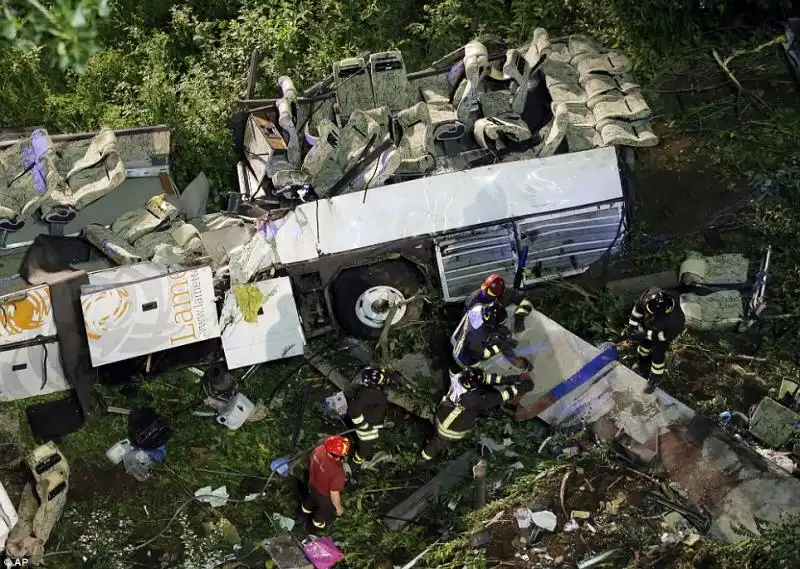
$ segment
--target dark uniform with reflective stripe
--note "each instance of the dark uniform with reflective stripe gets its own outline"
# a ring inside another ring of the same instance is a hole
[[[465,312],[480,304],[495,302],[504,309],[509,305],[513,304],[517,306],[515,313],[515,320],[521,318],[523,319],[533,311],[533,304],[524,297],[524,293],[515,289],[505,289],[502,295],[498,299],[492,296],[480,288],[470,294],[466,300],[464,306]],[[503,310],[502,315],[506,316]]]
[[[348,401],[348,413],[352,422],[357,428],[356,433],[358,440],[358,446],[353,459],[355,464],[360,465],[372,458],[374,454],[374,447],[379,437],[380,430],[375,427],[384,423],[388,408],[388,393],[385,388],[377,386],[366,386],[362,385],[356,391],[352,401]]]
[[[474,327],[470,320],[470,313],[477,313],[479,318],[482,305],[477,304],[464,314],[452,337],[453,343],[453,359],[458,367],[463,368],[472,366],[489,359],[500,352],[501,348],[495,336],[497,331],[494,327],[485,322],[478,328]]]
[[[672,309],[665,314],[661,315],[650,314],[645,307],[645,299],[655,290],[652,288],[645,291],[635,304],[631,312],[628,324],[629,328],[636,330],[637,336],[641,337],[637,350],[639,357],[639,372],[652,381],[656,381],[666,372],[666,356],[670,344],[682,334],[685,328],[685,317],[678,300],[671,296],[674,302]]]
[[[521,375],[502,376],[495,374],[484,373],[481,386],[464,392],[458,400],[457,404],[452,402],[447,395],[442,400],[437,409],[435,423],[436,433],[423,450],[421,456],[424,461],[430,461],[446,448],[450,442],[461,440],[466,437],[478,416],[481,412],[497,407],[519,395],[527,393],[533,389],[534,385],[532,381],[524,381]],[[500,390],[491,386],[506,386]]]

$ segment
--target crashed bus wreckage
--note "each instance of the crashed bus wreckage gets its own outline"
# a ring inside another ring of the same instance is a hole
[[[207,341],[222,349],[227,370],[303,355],[309,339],[336,331],[360,339],[377,339],[386,325],[400,326],[421,316],[423,289],[437,286],[446,302],[461,302],[490,274],[498,274],[523,289],[548,280],[577,275],[625,246],[630,220],[630,199],[626,174],[630,149],[658,143],[648,123],[650,112],[625,56],[582,36],[553,39],[537,28],[528,44],[516,49],[473,41],[422,72],[407,73],[400,51],[374,53],[333,63],[331,76],[301,94],[289,77],[280,77],[281,99],[246,101],[236,124],[239,191],[231,194],[227,211],[207,214],[208,180],[201,174],[180,192],[169,176],[170,132],[165,126],[53,137],[39,128],[0,139],[0,174],[4,184],[0,223],[4,277],[0,284],[0,397],[10,401],[74,388],[78,407],[86,415],[97,368],[140,358],[168,350]],[[710,429],[697,434],[695,413],[662,392],[642,395],[644,380],[620,365],[601,366],[575,384],[568,381],[598,350],[534,310],[518,340],[520,353],[533,363],[536,385],[519,406],[518,420],[539,416],[555,426],[580,417],[654,450],[667,474],[681,481],[714,518],[715,536],[734,539],[734,521],[754,530],[754,518],[777,519],[778,513],[800,509],[800,483],[740,444]],[[692,477],[706,471],[727,473],[713,485],[695,485]],[[419,414],[430,418],[430,401]]]

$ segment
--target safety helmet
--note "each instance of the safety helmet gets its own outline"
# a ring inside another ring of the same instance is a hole
[[[324,443],[326,451],[331,455],[337,458],[342,458],[348,455],[350,451],[351,443],[349,439],[340,435],[331,435],[326,438]]]
[[[383,385],[388,381],[388,377],[384,370],[371,367],[367,367],[362,370],[361,377],[362,384],[369,386]]]
[[[468,390],[474,389],[480,385],[483,378],[484,372],[480,369],[476,367],[468,367],[460,373],[459,381],[464,388]]]
[[[672,312],[675,306],[675,302],[674,298],[661,289],[654,289],[645,296],[644,303],[644,308],[649,314],[659,316]]]
[[[483,321],[491,326],[496,325],[500,320],[500,310],[498,304],[493,302],[493,303],[484,304],[481,309],[481,315]]]
[[[480,287],[482,291],[492,298],[498,298],[505,292],[505,282],[502,276],[495,274],[490,274],[483,282]]]

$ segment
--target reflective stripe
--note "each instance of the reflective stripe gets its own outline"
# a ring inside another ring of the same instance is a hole
[[[638,319],[643,317],[645,315],[642,313],[638,312],[638,311],[635,305],[634,306],[631,312],[631,317],[634,318]]]
[[[455,420],[463,413],[464,409],[462,406],[458,405],[448,415],[443,422],[440,422],[437,417],[436,426],[438,434],[443,438],[450,440],[461,440],[467,435],[468,431],[461,431],[451,430],[450,427]]]
[[[307,514],[311,514],[312,512],[312,510],[306,508],[304,504],[303,506],[301,503],[301,508],[303,513]]]
[[[507,401],[515,397],[518,393],[518,388],[515,386],[511,386],[511,387],[502,391],[501,393],[503,401]]]
[[[495,345],[485,349],[483,355],[483,359],[488,359],[497,354],[501,351],[499,346]]]
[[[534,308],[533,307],[532,303],[528,300],[527,299],[523,299],[520,303],[519,305],[520,307],[524,307],[530,310],[530,309]]]
[[[631,326],[638,326],[639,324],[639,322],[638,321],[631,318],[628,323]]]
[[[422,458],[427,461],[432,459],[433,458],[429,455],[423,450],[421,453]]]
[[[653,338],[653,331],[651,330],[647,330],[646,335],[646,336],[648,340],[652,340]]]
[[[357,438],[362,441],[368,441],[375,440],[379,438],[379,429],[358,429],[356,432]]]
[[[666,340],[666,336],[663,331],[659,331],[657,337],[659,341],[665,342]]]
[[[643,346],[638,346],[637,349],[637,353],[642,356],[646,356],[650,354],[651,353],[651,349],[642,347]]]
[[[320,529],[322,529],[326,527],[326,522],[319,522],[315,520],[312,520],[314,526]]]
[[[352,422],[357,425],[359,425],[364,422],[365,419],[363,415],[360,415],[356,417],[351,417]]]
[[[500,384],[502,380],[502,376],[498,374],[488,373],[490,374],[485,374],[485,383],[489,385],[495,385]]]
[[[358,453],[359,452],[356,452],[353,460],[355,464],[363,464],[364,460]]]
[[[663,365],[659,367],[660,366],[652,365],[650,373],[654,375],[662,375],[665,373],[665,369]]]

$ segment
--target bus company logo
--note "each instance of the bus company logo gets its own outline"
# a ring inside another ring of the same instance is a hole
[[[12,559],[6,558],[3,562],[6,568],[29,566],[29,558]]]
[[[0,305],[0,331],[8,335],[17,335],[42,328],[46,323],[46,319],[50,313],[49,294],[45,291],[36,290],[27,293],[23,299]]]

